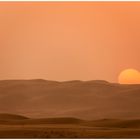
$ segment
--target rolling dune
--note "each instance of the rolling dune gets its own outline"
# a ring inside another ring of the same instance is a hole
[[[39,79],[33,80],[6,80],[0,81],[0,113],[4,113],[19,114],[33,118],[64,117],[74,117],[87,120],[98,119],[110,118],[119,119],[140,119],[140,112],[139,108],[140,104],[139,99],[140,101],[140,85],[122,85],[114,83],[110,83],[106,81],[99,80],[87,81],[77,81],[79,80],[62,82],[54,81],[50,81]]]
[[[33,118],[30,118],[23,116],[11,114],[0,114],[0,138],[140,138],[140,120],[131,120],[111,119],[91,120],[83,120],[75,118],[68,117],[54,118],[41,118],[37,119]]]

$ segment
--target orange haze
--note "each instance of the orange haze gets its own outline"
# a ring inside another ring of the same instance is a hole
[[[0,73],[0,79],[26,79],[41,78],[53,80],[67,80],[78,79],[82,80],[101,79],[107,80],[112,82],[116,82],[121,71],[130,67],[139,70],[140,68],[140,2],[1,2],[0,5]]]

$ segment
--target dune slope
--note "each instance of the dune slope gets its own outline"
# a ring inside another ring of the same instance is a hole
[[[19,114],[35,118],[62,117],[74,117],[84,119],[105,119],[103,118],[139,119],[140,117],[140,112],[139,108],[140,104],[140,85],[122,85],[99,80],[87,81],[77,81],[79,80],[62,82],[54,81],[50,81],[39,79],[34,80],[6,80],[0,81],[0,113],[6,113]]]

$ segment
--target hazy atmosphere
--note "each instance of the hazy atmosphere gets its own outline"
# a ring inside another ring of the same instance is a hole
[[[129,2],[125,3],[121,2],[108,2],[104,3],[98,2],[94,3],[88,2],[51,2],[45,3],[37,2],[31,3],[33,2],[4,2],[0,4],[0,47],[0,79],[33,79],[40,78],[52,80],[70,80],[77,79],[81,80],[102,79],[112,82],[117,82],[119,73],[123,70],[129,68],[140,69],[140,63],[138,62],[140,59],[140,38],[139,40],[140,32],[140,3],[134,2]]]
[[[140,138],[140,47],[140,2],[0,2],[0,138],[35,138],[83,138],[122,138]]]

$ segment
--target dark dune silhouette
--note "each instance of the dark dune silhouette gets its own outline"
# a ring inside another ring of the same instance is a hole
[[[27,125],[42,125],[50,124],[57,125],[61,125],[68,124],[66,125],[72,124],[73,126],[73,124],[82,126],[97,127],[118,128],[140,128],[140,119],[135,120],[131,120],[115,119],[108,119],[90,120],[84,120],[76,118],[71,117],[67,117],[49,118],[29,118],[24,116],[12,114],[0,114],[0,125],[3,124],[13,124],[18,125],[22,124]]]
[[[139,101],[140,97],[140,85],[122,85],[115,83],[110,83],[106,81],[101,80],[83,81],[77,80],[60,82],[56,81],[52,81],[40,79],[33,80],[4,80],[0,81],[0,113],[6,113],[19,114],[33,118],[64,117],[74,117],[82,119],[90,119],[88,120],[97,119],[111,118],[120,119],[140,119],[140,113],[139,109],[140,103]]]
[[[19,115],[12,114],[8,114],[4,113],[5,114],[0,114],[0,120],[20,120],[29,119],[27,117]]]
[[[68,117],[54,118],[39,118],[39,119],[24,117],[24,116],[9,114],[0,114],[0,138],[140,138],[140,120],[131,120],[111,119],[91,120],[83,120],[75,118]]]

